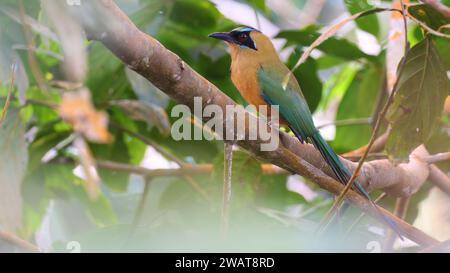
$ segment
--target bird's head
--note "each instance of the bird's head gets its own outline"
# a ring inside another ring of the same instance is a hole
[[[274,48],[271,41],[268,37],[258,30],[253,28],[244,26],[245,27],[239,27],[228,32],[218,32],[210,34],[209,37],[219,39],[224,41],[228,44],[231,49],[233,55],[241,55],[238,53],[246,53],[243,55],[256,55],[261,56],[273,53],[275,52]]]

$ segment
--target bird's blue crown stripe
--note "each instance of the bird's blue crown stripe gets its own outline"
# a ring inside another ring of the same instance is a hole
[[[236,28],[235,31],[243,32],[252,31],[260,31],[256,29],[251,27],[238,27],[240,28]]]
[[[249,27],[246,27],[241,29],[239,30],[244,32],[247,31],[252,31],[256,29],[254,29]]]

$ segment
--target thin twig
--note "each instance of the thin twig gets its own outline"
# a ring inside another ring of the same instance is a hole
[[[405,31],[405,56],[402,60],[399,70],[399,74],[393,89],[383,109],[378,117],[370,140],[368,146],[359,162],[357,167],[354,171],[352,175],[341,194],[338,197],[330,209],[321,220],[321,224],[327,222],[334,213],[340,206],[343,201],[345,196],[350,189],[353,185],[368,155],[370,150],[376,139],[376,137],[381,126],[380,126],[389,108],[393,101],[394,95],[397,91],[401,76],[403,74],[404,68],[406,61],[406,57],[409,51],[409,46],[407,34],[407,23],[405,7],[402,0],[401,2],[403,18]]]
[[[98,167],[111,170],[127,172],[143,175],[146,179],[158,177],[169,176],[181,176],[185,178],[189,185],[193,187],[203,198],[209,202],[211,201],[211,199],[207,192],[190,176],[188,174],[192,175],[203,174],[208,174],[212,172],[213,168],[213,164],[197,164],[199,165],[185,164],[177,169],[149,169],[144,167],[138,166],[122,163],[115,162],[102,160],[98,160],[96,163]]]
[[[407,198],[397,198],[395,207],[394,214],[395,215],[401,219],[405,219],[408,209],[410,201],[410,197],[405,197]],[[388,232],[384,247],[384,251],[387,252],[392,252],[393,247],[395,241],[398,236],[396,233],[391,230],[388,230]]]
[[[406,15],[412,20],[423,28],[431,34],[440,37],[450,39],[450,35],[437,31],[431,28],[427,25],[410,14]]]
[[[325,0],[308,0],[304,5],[302,10],[299,16],[299,20],[297,20],[301,23],[300,27],[304,27],[308,25],[312,25],[317,23],[317,20],[321,13],[327,1]]]
[[[40,89],[45,92],[47,91],[47,86],[45,80],[39,67],[39,65],[33,50],[35,47],[31,31],[28,23],[26,22],[24,5],[22,0],[20,0],[19,3],[20,18],[22,25],[24,35],[27,45],[28,60],[31,71]]]
[[[85,187],[87,192],[92,200],[94,200],[99,197],[100,191],[100,186],[101,180],[97,172],[97,168],[95,160],[89,147],[85,139],[81,135],[77,133],[73,141],[73,145],[77,150],[79,155],[78,160],[84,172],[86,184]]]
[[[450,252],[450,240],[446,240],[446,241],[439,243],[423,249],[424,250],[419,251],[419,253],[429,253],[446,252],[446,253]]]
[[[388,130],[376,139],[370,149],[368,149],[368,145],[366,145],[355,150],[340,155],[346,158],[349,157],[356,157],[361,158],[366,151],[369,151],[369,153],[374,153],[381,152],[384,148],[390,134],[391,129],[392,128],[388,127]]]
[[[162,147],[152,140],[138,133],[132,131],[122,126],[115,122],[111,121],[111,125],[112,125],[118,129],[123,131],[133,137],[138,139],[147,145],[151,146],[165,158],[174,162],[181,168],[185,167],[185,166],[189,167],[190,165],[172,154],[168,152]],[[201,195],[206,201],[211,201],[210,195],[190,176],[186,175],[184,177],[193,189]],[[211,168],[212,170],[212,165]]]
[[[445,5],[439,1],[435,0],[418,0],[430,6],[443,15],[447,18],[450,19],[450,8]]]
[[[348,17],[333,25],[326,28],[323,32],[304,52],[293,68],[292,67],[291,72],[293,72],[309,57],[313,50],[334,34],[338,30],[349,22],[357,19],[363,16],[369,15],[375,13],[389,11],[402,12],[401,10],[389,8],[385,9],[386,8],[375,8],[370,10],[365,11],[354,14],[352,16]],[[289,77],[288,74],[285,80],[284,85]]]
[[[261,24],[258,12],[255,7],[253,8],[256,21],[257,25],[257,29],[261,31]]]
[[[0,239],[10,243],[16,246],[17,246],[23,250],[31,252],[40,252],[40,249],[35,245],[23,239],[18,237],[15,235],[5,231],[0,231]]]
[[[145,177],[144,189],[142,195],[135,213],[132,226],[135,228],[138,226],[142,217],[143,212],[145,208],[149,190],[151,185],[152,179],[152,177]]]
[[[58,105],[57,103],[49,102],[40,100],[32,99],[26,99],[25,105],[29,105],[30,104],[40,106],[46,107],[55,110],[57,109]]]
[[[56,103],[40,100],[32,99],[26,99],[25,104],[20,107],[23,107],[29,105],[35,105],[50,108],[54,110],[56,110],[58,106],[58,104]],[[16,96],[12,95],[11,96],[10,100],[18,100],[18,98]],[[2,95],[1,99],[5,99],[8,97],[3,97]]]
[[[327,123],[317,126],[317,129],[321,129],[326,127],[334,125],[336,126],[340,126],[359,125],[369,125],[373,122],[372,119],[373,118],[356,118],[354,119],[338,120],[331,122]]]
[[[183,167],[175,169],[149,169],[144,167],[127,164],[109,161],[103,160],[97,160],[96,165],[101,168],[113,170],[118,171],[129,172],[146,176],[147,177],[175,176],[183,176],[189,174],[206,174],[211,173],[212,169],[212,164],[197,164],[199,165],[185,164]]]
[[[428,179],[433,185],[437,187],[444,192],[446,192],[450,197],[450,177],[441,170],[436,166],[431,164],[430,169],[430,174]]]
[[[13,62],[12,69],[11,78],[9,87],[8,89],[8,93],[6,99],[5,104],[2,111],[0,119],[0,129],[2,126],[2,124],[5,118],[8,106],[9,106],[11,96],[14,84],[14,78],[16,65]]]
[[[363,211],[350,226],[346,233],[346,236],[350,235],[351,232],[354,228],[366,215]],[[378,204],[380,202],[386,197],[389,196],[384,192],[382,193],[381,193],[379,197],[377,197],[374,201],[374,203]]]
[[[64,59],[65,58],[61,55],[50,50],[47,50],[43,48],[39,48],[31,47],[31,48],[25,45],[24,45],[17,44],[12,46],[12,49],[17,50],[31,50],[38,53],[47,55],[56,59],[62,62]]]
[[[388,159],[388,155],[384,153],[369,153],[367,159],[368,160]],[[353,162],[359,162],[360,158],[361,160],[362,155],[352,155],[348,156],[340,155],[344,158]]]
[[[443,152],[445,153],[440,153],[432,155],[429,156],[424,159],[427,163],[432,164],[437,162],[449,160],[450,158],[450,152]]]
[[[186,175],[183,178],[187,181],[189,185],[203,197],[206,201],[211,202],[212,202],[211,196],[192,176]]]
[[[152,140],[148,138],[143,135],[128,129],[115,122],[111,120],[110,123],[112,126],[124,132],[133,137],[138,139],[144,143],[148,145],[153,147],[155,150],[166,158],[172,161],[173,161],[179,165],[184,165],[185,163],[172,154],[168,152],[163,148]]]
[[[222,230],[222,238],[226,238],[228,233],[229,225],[229,220],[230,208],[232,185],[231,186],[232,180],[232,166],[233,148],[233,144],[224,142],[224,172],[223,191],[222,214],[221,220],[222,224],[221,226]]]
[[[101,168],[117,171],[133,173],[149,177],[176,176],[193,175],[197,175],[208,174],[212,173],[214,167],[213,164],[206,163],[204,164],[185,164],[181,167],[176,169],[151,169],[140,166],[104,160],[97,160],[96,165]],[[285,175],[289,174],[286,170],[276,167],[270,164],[261,164],[261,168],[262,172],[266,175]]]

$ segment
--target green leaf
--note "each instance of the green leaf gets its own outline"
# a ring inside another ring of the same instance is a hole
[[[91,150],[95,159],[100,160],[108,160],[116,162],[125,163],[130,163],[130,158],[128,148],[125,142],[125,135],[121,132],[115,129],[110,130],[115,136],[114,141],[108,144],[90,144]],[[111,188],[112,190],[121,192],[126,190],[128,185],[129,178],[129,174],[127,173],[104,169],[99,169],[98,171],[103,182]]]
[[[388,111],[387,118],[392,126],[392,132],[388,140],[386,148],[390,156],[397,158],[406,158],[412,150],[421,144],[427,142],[435,130],[439,122],[443,109],[444,101],[448,93],[448,84],[447,75],[438,53],[431,38],[428,37],[410,50],[406,57],[406,61],[403,73],[400,75],[398,88],[393,103]]]
[[[428,5],[422,4],[418,4],[420,5],[415,5],[409,6],[408,11],[412,16],[426,24],[428,26],[435,30],[438,30],[441,26],[445,25],[450,24],[450,19],[446,17],[432,7]]]
[[[371,117],[374,110],[378,94],[383,91],[381,90],[383,81],[383,70],[376,66],[370,66],[369,68],[359,71],[351,83],[340,103],[336,117],[336,120],[345,120]],[[337,125],[335,138],[333,142],[333,146],[339,152],[349,151],[365,145],[369,140],[372,132],[369,124],[364,125],[338,126]]]
[[[22,216],[22,197],[21,188],[26,169],[28,159],[27,146],[24,135],[25,131],[24,126],[20,120],[20,116],[17,110],[10,106],[6,114],[6,116],[0,128],[0,216],[0,227],[5,230],[12,231],[21,226]],[[1,105],[4,105],[3,100],[0,99]]]
[[[371,59],[374,57],[364,53],[354,44],[342,38],[330,37],[317,47],[318,49],[325,53],[335,56],[343,58],[349,60],[356,60],[362,58],[366,58]],[[301,30],[291,30],[281,31],[275,38],[283,38],[287,40],[287,46],[294,45],[308,46],[312,44],[320,35],[316,26],[309,26]]]
[[[445,124],[443,123],[441,127],[437,129],[426,144],[426,148],[427,148],[430,154],[434,154],[441,153],[444,151],[450,151],[450,132],[447,128],[450,126],[450,122],[448,119]],[[447,173],[450,172],[450,159],[445,161],[437,162],[436,165],[442,170]]]
[[[149,81],[145,78],[136,72],[126,67],[125,73],[130,84],[134,92],[139,99],[144,102],[156,105],[162,108],[166,108],[170,99],[165,93],[160,90]]]
[[[41,127],[36,137],[29,147],[29,151],[28,152],[30,156],[29,161],[27,172],[27,176],[32,176],[35,171],[39,168],[42,162],[43,156],[59,143],[65,139],[70,135],[69,131],[54,132],[54,127],[55,123],[52,123],[46,126],[41,126]]]
[[[56,104],[60,102],[60,93],[53,89],[49,90],[46,95],[36,86],[34,86],[28,90],[27,95],[27,99],[34,99],[42,101],[51,102]],[[48,108],[40,106],[32,105],[33,113],[36,119],[37,125],[43,125],[49,122],[51,122],[59,118],[57,112],[53,109]]]
[[[363,30],[374,35],[376,38],[379,35],[380,29],[378,18],[375,14],[372,16],[367,16],[356,19],[355,21],[358,27]],[[345,4],[348,10],[351,14],[355,14],[363,11],[372,9],[375,7],[367,2],[369,0],[345,0]]]
[[[259,187],[262,176],[260,162],[247,153],[240,151],[233,151],[232,174],[232,180],[234,184],[233,189],[234,194],[233,201],[234,204],[242,205],[242,201],[247,205],[249,200],[254,200],[255,194],[255,190]],[[222,151],[218,155],[214,161],[214,166],[213,177],[215,181],[223,181],[224,165],[224,156]]]
[[[67,131],[61,132],[54,132],[54,123],[45,126],[41,126],[33,142],[29,145],[28,150],[29,158],[26,176],[24,180],[22,190],[24,199],[30,213],[35,216],[40,214],[44,214],[48,200],[46,200],[45,184],[45,180],[42,165],[43,167],[42,159],[46,153],[47,153],[59,143],[65,139],[71,134]],[[25,222],[26,228],[32,229],[36,226],[32,224]],[[35,223],[36,218],[31,222]]]
[[[140,164],[145,154],[147,146],[144,142],[134,137],[124,134],[123,139],[127,146],[131,164]],[[138,126],[131,118],[127,116],[121,111],[112,108],[110,118],[122,126],[122,127],[134,132],[138,131]]]
[[[434,35],[433,40],[440,55],[441,56],[446,56],[443,58],[440,60],[444,63],[446,71],[450,71],[450,58],[447,56],[450,56],[450,39],[435,36]],[[446,29],[442,31],[448,34],[450,34],[450,29]]]
[[[266,14],[268,10],[266,4],[265,5],[265,0],[242,0],[242,2],[245,2],[252,7]]]
[[[321,100],[320,107],[325,108],[333,99],[342,97],[352,82],[358,70],[358,68],[351,64],[346,65],[339,69],[339,71],[333,75],[325,82],[323,90],[323,97],[325,97]]]
[[[155,104],[149,102],[138,100],[114,100],[110,101],[110,105],[118,107],[122,109],[128,116],[134,120],[145,121],[150,128],[156,126],[162,135],[167,136],[170,134],[170,126],[169,119],[167,114],[163,108]]]
[[[321,56],[316,60],[317,64],[319,70],[323,70],[337,66],[347,62],[346,60],[335,56],[329,55],[324,55],[322,56]]]
[[[256,200],[257,204],[261,206],[279,209],[284,209],[290,205],[296,205],[303,204],[307,203],[303,196],[298,193],[288,190],[287,185],[287,175],[264,175],[261,179],[261,186],[257,189],[257,193]]]
[[[172,2],[168,2],[163,0],[155,0],[144,4],[144,3],[140,5],[139,9],[131,14],[128,14],[132,20],[140,29],[144,28],[149,25],[151,26],[153,22],[157,20],[162,22],[161,18],[165,18],[167,13],[170,9],[173,4]],[[152,35],[156,34],[150,31],[150,34]]]
[[[193,29],[201,33],[208,34],[210,30],[214,28],[217,24],[217,20],[222,16],[218,11],[213,4],[208,1],[188,0],[177,0],[174,5],[172,11],[170,18],[173,22],[183,25],[189,26],[189,28]]]
[[[232,174],[232,206],[235,212],[245,208],[252,204],[256,204],[265,207],[276,207],[281,209],[290,204],[295,204],[304,203],[304,199],[298,194],[289,191],[286,186],[287,175],[263,175],[261,168],[261,162],[256,159],[247,153],[242,151],[233,151]],[[221,187],[223,180],[223,152],[218,154],[214,162],[213,180],[217,182],[220,187],[219,192],[221,195],[222,191]]]
[[[310,109],[312,113],[316,110],[322,97],[322,90],[323,86],[321,81],[318,75],[317,62],[312,58],[308,58],[298,69],[294,71],[294,74],[299,83],[306,100]],[[288,65],[291,69],[300,57],[299,51],[295,50],[290,56],[288,61]]]
[[[78,199],[84,207],[88,215],[95,224],[99,226],[103,226],[115,224],[117,221],[116,216],[108,199],[106,199],[104,195],[100,193],[98,197],[94,200],[91,199],[84,188],[84,181],[74,176],[71,165],[61,165],[54,164],[44,166],[45,185],[46,189],[58,197],[69,197]]]
[[[239,92],[236,89],[231,80],[230,75],[230,71],[231,59],[229,54],[223,54],[219,57],[215,58],[206,54],[206,52],[201,52],[199,55],[196,63],[193,67],[198,73],[202,75],[217,86],[227,95],[235,101],[242,104],[246,104],[245,100],[241,97]],[[214,69],[210,68],[214,67]]]
[[[102,45],[98,43],[93,43],[90,48],[89,61],[89,71],[95,71],[95,73],[88,73],[87,81],[87,85],[91,91],[93,98],[94,104],[103,104],[107,101],[118,98],[124,99],[125,98],[136,98],[130,87],[123,68],[124,66],[122,62],[117,58],[107,49]]]

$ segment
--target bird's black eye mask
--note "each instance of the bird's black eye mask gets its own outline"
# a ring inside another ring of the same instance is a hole
[[[233,31],[231,32],[230,33],[231,38],[232,36],[234,42],[242,48],[249,48],[254,50],[258,50],[255,43],[252,39],[250,35],[250,31]]]
[[[231,43],[239,45],[242,48],[249,48],[254,50],[257,51],[256,43],[252,40],[250,33],[253,31],[259,31],[255,29],[248,27],[241,27],[228,32],[218,32],[210,34],[209,37],[222,40]]]

